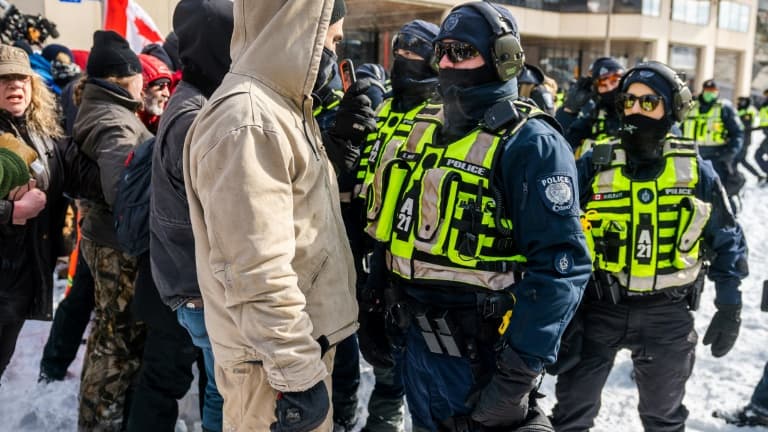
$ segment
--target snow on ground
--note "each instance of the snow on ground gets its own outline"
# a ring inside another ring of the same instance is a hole
[[[719,359],[712,357],[708,347],[698,344],[696,362],[692,376],[688,382],[685,403],[690,412],[686,430],[702,432],[729,431],[759,431],[765,428],[739,428],[727,425],[710,415],[714,409],[736,409],[747,402],[768,358],[768,316],[760,311],[762,281],[768,279],[768,231],[766,227],[768,211],[768,189],[758,188],[749,174],[743,197],[744,207],[739,219],[746,232],[750,250],[749,258],[751,274],[742,284],[743,298],[742,326],[738,342],[727,356]],[[79,376],[82,363],[83,346],[64,381],[46,385],[37,383],[38,366],[43,346],[47,339],[50,323],[28,321],[22,331],[16,352],[0,384],[0,432],[19,432],[76,431]],[[602,408],[594,429],[598,432],[635,432],[643,430],[636,412],[637,392],[631,377],[631,362],[626,351],[619,354],[603,393]],[[200,430],[199,417],[196,411],[197,396],[194,384],[192,390],[182,402],[181,419],[176,427],[177,432]],[[695,313],[700,342],[715,310],[713,303],[714,291],[712,284],[708,283],[699,310]],[[368,415],[365,406],[372,387],[373,378],[369,365],[362,364],[363,373],[358,411],[362,420]],[[541,389],[548,396],[541,402],[547,412],[554,403],[554,379],[546,376]]]

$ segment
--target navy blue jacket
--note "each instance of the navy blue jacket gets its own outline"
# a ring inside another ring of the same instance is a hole
[[[597,120],[600,110],[605,108],[605,133],[610,135],[616,133],[620,127],[620,122],[617,111],[613,109],[602,107],[593,99],[587,102],[582,108],[575,120],[573,120],[565,131],[565,136],[573,149],[577,149],[581,144],[584,139],[595,138],[592,129]]]
[[[708,276],[715,284],[716,291],[715,302],[719,304],[741,304],[740,281],[748,275],[746,239],[740,226],[731,212],[725,192],[711,163],[697,156],[699,164],[699,180],[693,194],[701,200],[712,204],[712,212],[703,234],[703,243],[711,258]],[[577,161],[582,208],[586,205],[590,197],[591,183],[597,171],[592,161],[592,151],[589,151]],[[629,174],[633,168],[625,169],[625,173],[631,178],[644,179],[652,178],[661,168],[660,164],[639,169],[633,174]]]

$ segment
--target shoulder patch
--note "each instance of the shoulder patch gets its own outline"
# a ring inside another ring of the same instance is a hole
[[[566,252],[562,252],[555,255],[554,262],[554,267],[557,272],[561,274],[565,275],[569,273],[573,267],[574,261],[570,254]]]
[[[562,174],[552,174],[544,176],[538,178],[536,182],[540,198],[546,208],[555,213],[561,215],[576,215],[576,210],[574,186],[574,182],[571,176]]]

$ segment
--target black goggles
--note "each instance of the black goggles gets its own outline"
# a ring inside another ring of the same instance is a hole
[[[619,99],[621,108],[628,110],[632,109],[636,102],[639,102],[641,110],[645,112],[650,112],[656,109],[656,108],[662,100],[661,96],[650,94],[639,96],[629,93],[621,93]]]
[[[445,42],[439,41],[434,44],[435,59],[438,63],[443,57],[447,55],[449,60],[453,63],[459,63],[476,57],[480,55],[480,53],[475,47],[468,43],[462,42]]]
[[[432,46],[432,42],[413,34],[397,32],[392,39],[392,50],[393,52],[398,49],[406,50],[421,55],[425,52],[429,52]]]

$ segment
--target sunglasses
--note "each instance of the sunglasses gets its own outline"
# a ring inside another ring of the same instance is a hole
[[[170,82],[164,81],[162,82],[154,83],[150,84],[150,87],[155,89],[159,89],[161,90],[166,89],[170,87]]]
[[[410,51],[415,53],[422,52],[426,49],[429,50],[432,46],[432,42],[415,35],[406,33],[401,33],[397,32],[392,39],[392,51],[399,49]]]
[[[628,93],[623,93],[618,97],[622,108],[628,110],[633,108],[636,102],[639,102],[641,110],[645,112],[650,112],[656,109],[656,108],[662,100],[661,96],[650,94],[639,96]]]
[[[434,44],[435,59],[439,62],[442,57],[447,55],[449,60],[453,63],[459,63],[476,57],[480,55],[479,51],[469,43],[459,42],[443,42],[439,41]]]
[[[595,87],[617,86],[621,78],[621,75],[617,73],[613,73],[599,78],[595,80]]]

